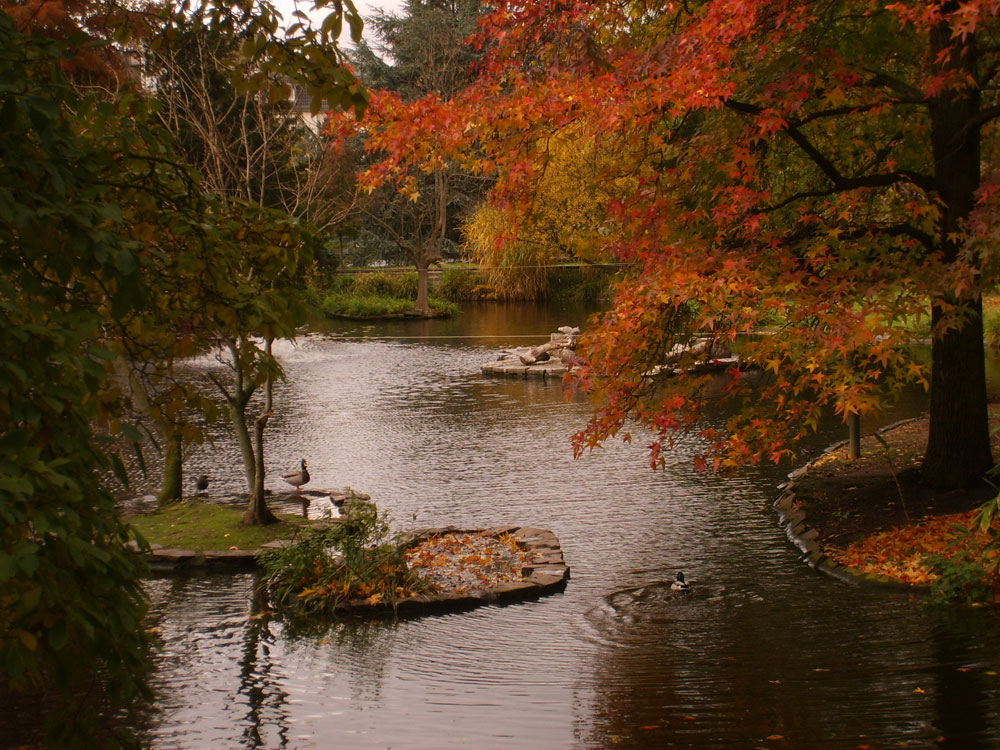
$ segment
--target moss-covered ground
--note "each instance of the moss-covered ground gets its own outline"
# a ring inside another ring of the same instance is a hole
[[[298,528],[317,523],[299,516],[279,515],[279,523],[265,526],[246,526],[241,523],[245,508],[243,504],[222,504],[192,500],[184,500],[167,506],[153,513],[134,516],[128,519],[131,524],[148,542],[170,548],[196,550],[255,549],[268,542],[291,538]]]

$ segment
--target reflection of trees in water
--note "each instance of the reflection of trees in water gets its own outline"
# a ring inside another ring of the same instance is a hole
[[[288,696],[283,687],[283,664],[271,660],[271,649],[274,642],[266,612],[266,600],[256,593],[255,574],[201,573],[194,576],[179,574],[149,579],[145,587],[150,600],[150,612],[144,624],[162,639],[154,654],[156,702],[132,723],[145,745],[157,746],[164,717],[169,738],[178,724],[191,723],[192,736],[205,740],[218,728],[214,722],[223,721],[232,728],[225,737],[238,738],[242,731],[242,744],[251,749],[264,746],[287,747],[290,721],[286,707]],[[210,698],[226,695],[221,706]],[[203,699],[191,703],[190,692]],[[189,713],[195,718],[176,718]],[[235,677],[239,687],[231,685]]]
[[[932,609],[931,619],[933,626],[931,641],[934,655],[933,681],[935,718],[934,725],[940,733],[936,746],[948,750],[986,750],[1000,746],[1000,729],[998,725],[996,677],[992,696],[986,687],[984,671],[995,671],[999,659],[995,648],[991,654],[983,654],[983,648],[975,645],[975,635],[968,628],[968,622],[990,618],[995,629],[996,614],[944,607]],[[993,667],[985,667],[983,663],[990,663]]]
[[[277,734],[277,747],[287,747],[290,718],[286,708],[288,694],[281,687],[282,673],[279,669],[275,675],[275,666],[271,659],[271,645],[274,639],[270,629],[270,618],[266,613],[269,608],[266,594],[255,586],[251,595],[251,612],[244,631],[242,654],[239,662],[240,674],[239,694],[247,696],[246,727],[243,734],[246,747],[257,748],[265,745],[272,746],[266,733],[269,729]]]
[[[232,726],[231,738],[241,737],[240,745],[249,748],[292,746],[293,703],[296,696],[294,666],[309,658],[330,662],[322,679],[347,683],[351,701],[356,704],[378,703],[393,656],[395,623],[381,621],[320,623],[294,628],[270,616],[267,597],[255,588],[256,575],[219,575],[190,577],[180,575],[150,580],[147,588],[152,604],[146,627],[160,631],[165,644],[155,656],[161,681],[157,700],[192,710],[208,725],[196,724],[195,732],[210,731],[212,723],[223,719]],[[226,691],[225,709],[215,705],[186,705],[184,691],[203,680],[209,681],[209,689]],[[160,723],[156,704],[132,725],[152,745]],[[333,711],[337,708],[338,685],[312,685],[313,693],[323,695],[326,709]],[[227,655],[238,672],[217,673],[218,659]],[[203,670],[203,674],[180,672],[175,670]],[[239,686],[230,684],[235,677]],[[213,638],[217,630],[221,640]]]
[[[380,701],[389,665],[395,663],[394,656],[398,624],[394,620],[342,621],[285,627],[283,635],[287,642],[287,657],[299,662],[307,651],[321,661],[330,665],[324,677],[333,681],[342,679],[347,685],[351,702],[359,707]],[[333,699],[337,690],[319,690]]]
[[[351,665],[349,678],[352,701],[357,704],[377,701],[381,696],[388,668],[395,650],[396,638],[388,636],[397,628],[394,622],[359,622],[343,624],[336,629],[334,641],[338,654],[342,655],[345,664]]]
[[[840,588],[832,580],[812,597],[805,591],[796,610],[779,612],[762,596],[754,596],[752,580],[728,581],[729,591],[697,591],[699,598],[676,603],[664,597],[648,597],[604,613],[595,671],[577,690],[593,690],[592,705],[581,704],[577,730],[592,746],[657,747],[670,745],[745,747],[763,743],[768,736],[780,735],[789,747],[852,747],[869,742],[873,747],[896,743],[976,750],[999,746],[998,685],[984,682],[984,672],[995,669],[1000,657],[997,648],[983,640],[988,626],[957,628],[928,617],[920,603],[871,592]],[[958,668],[975,663],[979,666],[964,672]]]

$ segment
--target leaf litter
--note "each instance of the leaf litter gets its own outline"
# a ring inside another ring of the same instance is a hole
[[[487,589],[505,583],[523,580],[523,569],[531,563],[529,554],[520,548],[513,536],[509,534],[496,536],[487,532],[449,532],[422,540],[406,551],[406,561],[412,572],[428,584],[436,591],[458,592]]]

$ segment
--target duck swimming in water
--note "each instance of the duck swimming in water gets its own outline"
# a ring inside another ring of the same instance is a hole
[[[300,486],[310,482],[310,476],[307,467],[307,463],[305,459],[301,459],[299,470],[281,475],[284,480],[295,487],[299,492]]]
[[[685,579],[683,572],[678,572],[675,581],[671,585],[671,590],[680,591],[690,591],[690,584]]]

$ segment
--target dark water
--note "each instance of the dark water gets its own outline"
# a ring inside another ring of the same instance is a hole
[[[289,379],[279,390],[269,447],[270,487],[280,489],[279,473],[306,456],[317,488],[351,487],[371,494],[398,526],[527,524],[551,529],[560,537],[573,577],[564,593],[535,602],[392,623],[342,624],[318,635],[296,636],[260,617],[249,575],[152,579],[153,623],[163,640],[154,675],[158,706],[140,729],[156,748],[777,748],[1000,747],[999,616],[988,610],[936,610],[906,595],[858,589],[825,577],[800,564],[769,507],[786,469],[749,470],[727,478],[692,471],[696,439],[679,442],[664,472],[650,472],[639,432],[634,446],[615,445],[573,461],[568,436],[586,421],[587,404],[565,400],[558,384],[483,378],[478,369],[500,346],[540,342],[559,325],[583,323],[582,310],[485,307],[452,321],[368,325],[330,324],[278,349]],[[190,473],[209,472],[215,492],[242,489],[236,449],[221,439],[192,456]],[[678,570],[685,570],[695,589],[686,597],[671,597],[662,584]],[[889,420],[921,410],[917,397],[904,402]],[[817,438],[817,448],[841,436],[839,430]]]

